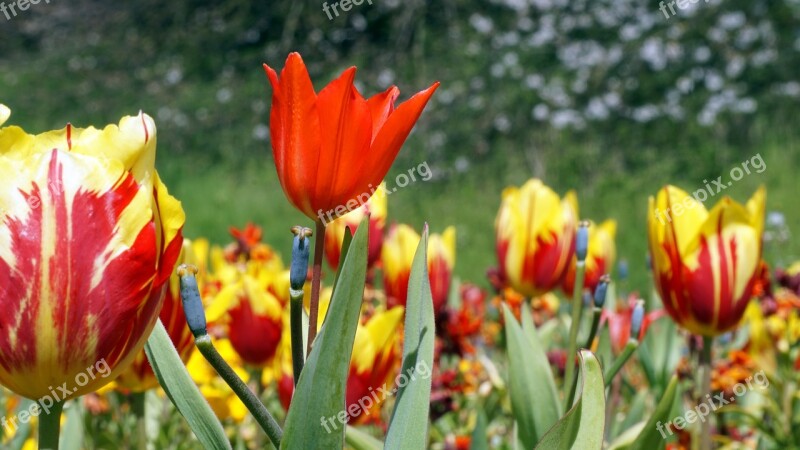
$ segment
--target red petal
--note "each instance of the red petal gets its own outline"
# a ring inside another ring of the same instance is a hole
[[[365,166],[369,171],[369,180],[372,185],[377,185],[382,181],[395,159],[402,145],[408,136],[430,98],[440,84],[436,82],[429,88],[416,94],[397,108],[387,119],[375,138],[370,152],[366,156],[367,162]]]
[[[299,53],[291,53],[287,59],[279,80],[274,70],[265,65],[265,69],[273,87],[273,100],[270,118],[270,127],[274,159],[281,184],[289,200],[299,209],[312,217],[316,214],[312,210],[308,196],[309,191],[309,183],[316,179],[318,161],[320,150],[320,123],[316,103],[317,97],[306,68]]]
[[[330,83],[320,92],[317,103],[323,139],[317,167],[316,185],[314,191],[315,208],[327,210],[346,203],[360,193],[369,189],[366,182],[360,181],[365,179],[364,166],[364,155],[369,150],[372,122],[368,104],[353,86],[356,69],[352,66]]]

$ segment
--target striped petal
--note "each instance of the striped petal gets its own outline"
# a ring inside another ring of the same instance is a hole
[[[130,362],[144,343],[155,321],[163,296],[161,289],[153,286],[157,263],[156,232],[149,194],[117,160],[91,157],[74,153],[53,150],[46,153],[35,153],[22,160],[4,158],[0,167],[0,178],[11,181],[0,187],[0,207],[7,211],[0,226],[0,301],[5,312],[0,320],[0,382],[28,398],[38,398],[49,393],[48,387],[61,384],[102,360],[117,371]],[[110,376],[71,387],[75,396],[93,390],[114,379]]]

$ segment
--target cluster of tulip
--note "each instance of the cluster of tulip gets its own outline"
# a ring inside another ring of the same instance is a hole
[[[140,424],[139,445],[146,444],[144,393],[162,387],[203,445],[214,448],[263,443],[263,435],[226,433],[216,417],[232,427],[262,428],[273,445],[283,448],[333,447],[376,448],[384,443],[352,426],[371,423],[384,433],[386,448],[422,448],[433,440],[446,449],[475,448],[495,439],[519,439],[524,446],[591,448],[664,447],[655,424],[669,423],[681,379],[698,380],[692,402],[716,392],[728,393],[760,365],[777,384],[781,391],[748,417],[770,417],[783,410],[785,417],[759,427],[778,447],[799,444],[794,428],[795,371],[800,365],[800,265],[776,274],[780,288],[773,290],[768,268],[761,258],[766,196],[762,187],[744,206],[724,197],[710,210],[680,189],[668,185],[650,199],[647,234],[655,294],[646,307],[636,294],[618,294],[609,276],[616,259],[616,221],[580,222],[576,194],[558,195],[537,178],[505,190],[495,224],[498,267],[487,274],[496,294],[492,299],[479,287],[454,281],[456,228],[429,235],[404,224],[387,225],[387,201],[381,189],[360,207],[326,225],[317,218],[317,211],[337,211],[383,178],[438,84],[395,107],[396,87],[365,100],[354,86],[354,67],[316,94],[300,55],[292,53],[280,75],[265,65],[273,91],[270,125],[276,168],[288,201],[316,223],[316,232],[296,226],[289,265],[263,240],[261,227],[231,228],[232,243],[223,248],[183,239],[184,212],[155,172],[156,131],[153,119],[142,113],[101,130],[71,127],[32,136],[16,126],[0,128],[0,347],[0,385],[38,405],[4,394],[6,415],[39,416],[38,448],[58,448],[63,404],[85,394],[84,408],[96,415],[109,409],[107,396],[126,395]],[[754,436],[720,413],[714,433],[705,419],[693,434],[679,428],[674,446],[696,440],[704,450],[711,448],[711,439],[750,442]],[[656,408],[645,416],[647,397],[633,394],[626,422],[613,415],[627,389],[648,386],[662,396]],[[13,448],[30,448],[32,433],[23,427],[2,441]],[[680,360],[676,334],[666,316],[685,331],[689,352]],[[282,428],[264,404],[281,403],[285,412]],[[82,373],[100,360],[110,371],[101,378]],[[336,277],[323,285],[323,254]],[[572,298],[571,308],[560,308],[556,290]],[[11,112],[0,104],[0,126],[8,120]],[[648,326],[659,326],[659,340],[644,332]],[[636,351],[641,370],[625,364]],[[312,235],[315,241],[314,260],[308,268]],[[66,394],[53,401],[54,385]],[[745,332],[735,335],[745,315]],[[674,211],[665,222],[659,211]]]

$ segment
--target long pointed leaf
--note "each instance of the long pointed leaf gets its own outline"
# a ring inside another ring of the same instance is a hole
[[[347,425],[345,441],[353,450],[381,450],[384,448],[382,442],[368,434],[358,428]]]
[[[572,407],[545,435],[537,445],[536,449],[548,450],[553,449],[588,450],[601,450],[603,446],[605,419],[605,385],[599,360],[589,350],[581,350],[579,354],[581,359],[581,390],[578,395],[578,399]]]
[[[312,348],[300,377],[286,420],[283,440],[281,444],[281,449],[308,449],[312,448],[339,449],[343,447],[346,421],[345,392],[350,362],[363,296],[366,276],[368,233],[368,216],[359,226],[345,257],[325,320]]]
[[[390,449],[420,449],[427,448],[431,386],[431,375],[433,368],[433,359],[435,328],[432,297],[427,267],[427,249],[428,229],[426,225],[414,258],[409,279],[407,304],[405,314],[405,325],[403,361],[397,398],[387,434],[385,448]],[[407,382],[403,386],[403,376]]]
[[[524,444],[524,448],[532,449],[546,431],[557,421],[560,414],[559,403],[548,360],[536,336],[535,330],[530,330],[531,326],[527,325],[528,333],[524,332],[507,306],[503,304],[509,363],[509,392],[511,400],[512,412],[517,422],[520,441]]]
[[[673,407],[678,390],[678,380],[677,376],[673,376],[663,396],[659,402],[653,414],[647,422],[639,435],[630,447],[633,450],[650,450],[663,447],[664,438],[658,428],[658,423],[666,423],[670,421]]]
[[[149,361],[158,380],[172,402],[187,421],[191,429],[206,449],[232,449],[220,423],[192,380],[170,339],[162,323],[159,319],[145,346],[145,350]]]

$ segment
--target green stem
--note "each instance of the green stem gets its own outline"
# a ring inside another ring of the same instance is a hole
[[[306,354],[310,354],[313,342],[316,336],[317,328],[319,302],[321,279],[321,269],[324,249],[325,229],[325,224],[320,220],[316,222],[314,259],[312,273],[312,286],[310,302],[307,348]]]
[[[137,423],[137,443],[138,449],[143,450],[147,449],[146,413],[145,392],[140,392],[131,394],[130,401],[131,408]]]
[[[64,405],[64,401],[54,403],[50,408],[48,412],[44,413],[39,416],[39,450],[58,450],[59,446],[59,441],[61,420],[61,415]]]
[[[303,301],[304,293],[302,290],[296,291],[290,288],[290,320],[291,342],[294,382],[295,386],[298,384],[300,375],[304,367],[303,334],[302,318],[303,312]]]
[[[639,346],[639,342],[634,339],[630,339],[622,352],[614,361],[611,367],[604,374],[604,378],[605,386],[608,387],[613,379]]]
[[[283,433],[278,424],[263,404],[258,398],[238,376],[217,351],[214,346],[209,335],[205,334],[197,337],[195,341],[197,347],[201,353],[241,400],[267,435],[272,443],[277,448],[279,448]]]
[[[712,359],[711,355],[713,343],[713,337],[703,336],[703,347],[700,354],[699,366],[700,372],[700,383],[698,401],[701,401],[706,395],[711,393],[710,384],[711,381]],[[700,450],[712,450],[712,439],[710,427],[710,420],[705,420],[700,422]]]
[[[568,395],[566,396],[565,411],[571,407],[574,397],[575,387],[575,373],[577,337],[580,326],[581,313],[582,307],[582,297],[584,284],[585,270],[585,261],[577,261],[576,266],[576,275],[573,292],[571,319],[566,366],[565,381],[564,387]]]

